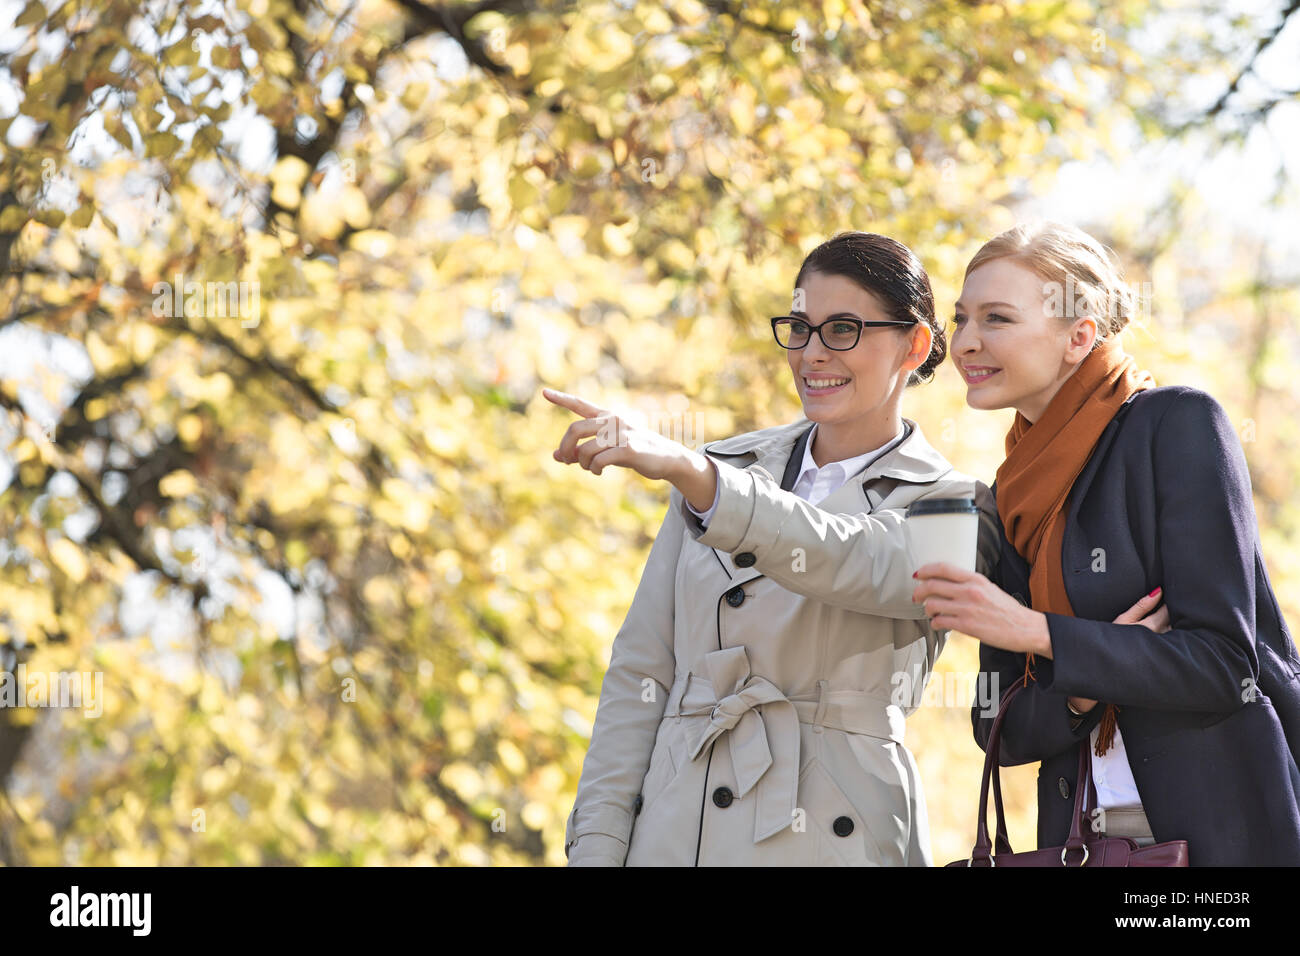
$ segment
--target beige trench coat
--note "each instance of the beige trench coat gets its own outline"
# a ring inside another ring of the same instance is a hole
[[[616,636],[564,844],[570,865],[930,865],[926,803],[915,762],[904,744],[904,717],[915,710],[948,633],[931,628],[922,606],[910,601],[915,582],[904,521],[905,506],[921,497],[974,496],[981,511],[977,569],[989,576],[997,556],[997,517],[989,487],[955,470],[925,439],[913,421],[907,439],[814,507],[779,484],[796,440],[812,423],[800,421],[744,434],[701,448],[719,467],[718,509],[704,531],[675,488],[623,627]]]

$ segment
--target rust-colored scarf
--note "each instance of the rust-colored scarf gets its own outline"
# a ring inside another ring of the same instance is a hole
[[[1139,368],[1114,337],[1101,339],[1072,375],[1060,387],[1037,422],[1030,423],[1019,411],[1006,438],[1006,458],[997,471],[997,508],[1010,542],[1030,566],[1031,607],[1035,610],[1073,616],[1062,573],[1062,547],[1066,504],[1074,482],[1088,461],[1102,433],[1117,411],[1134,392],[1157,386],[1150,373]],[[1106,703],[1096,751],[1099,757],[1110,748],[1116,726],[1115,705]],[[1025,681],[1034,679],[1031,669],[1033,654],[1027,655]]]

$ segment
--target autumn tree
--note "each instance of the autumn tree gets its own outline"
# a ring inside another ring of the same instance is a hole
[[[564,422],[537,394],[544,383],[642,407],[697,441],[792,419],[799,409],[764,324],[785,306],[802,253],[841,228],[888,232],[919,252],[948,301],[967,256],[1067,159],[1101,138],[1151,89],[1129,40],[1147,12],[1141,2],[647,2],[242,0],[217,4],[31,0],[6,32],[0,65],[15,106],[0,122],[0,335],[4,336],[0,556],[0,665],[33,671],[102,673],[104,713],[0,709],[0,860],[12,863],[556,863],[608,653],[667,496],[653,483],[573,474],[549,458]],[[996,464],[999,423],[963,424],[960,389],[950,382],[915,392],[910,410],[949,456]],[[953,787],[951,816],[972,814],[969,787]]]

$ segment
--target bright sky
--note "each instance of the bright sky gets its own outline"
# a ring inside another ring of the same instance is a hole
[[[1119,161],[1099,157],[1063,166],[1051,191],[1025,204],[1024,214],[1069,221],[1083,228],[1126,224],[1139,226],[1178,179],[1193,186],[1202,225],[1221,235],[1253,236],[1265,240],[1276,274],[1300,281],[1300,228],[1300,100],[1294,98],[1273,108],[1266,122],[1257,123],[1241,145],[1214,146],[1211,137],[1199,132],[1178,143],[1145,144],[1132,124],[1115,148]],[[1230,100],[1230,108],[1276,99],[1272,91],[1300,91],[1300,16],[1293,16],[1285,29],[1261,55],[1239,85],[1239,99]],[[1181,106],[1188,114],[1201,115],[1219,98],[1227,83],[1223,76],[1197,77],[1178,84],[1183,102],[1170,105],[1171,111]],[[1256,22],[1255,34],[1262,34],[1277,21],[1281,4],[1275,0],[1249,0],[1228,4],[1221,14],[1246,13]],[[1168,12],[1166,21],[1151,29],[1150,43],[1159,43],[1201,16],[1199,11]],[[1243,34],[1236,66],[1244,65],[1256,42]],[[1272,202],[1281,168],[1291,177],[1279,203]]]

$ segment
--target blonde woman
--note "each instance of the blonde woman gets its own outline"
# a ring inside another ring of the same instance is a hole
[[[670,503],[626,619],[615,640],[565,841],[569,865],[925,865],[931,862],[926,807],[916,764],[904,743],[904,717],[914,709],[947,636],[912,599],[912,568],[904,525],[907,504],[925,497],[974,497],[980,510],[979,569],[990,571],[998,536],[990,489],[953,469],[901,412],[906,387],[928,380],[946,352],[927,275],[910,249],[881,235],[846,232],[812,250],[796,278],[795,312],[771,320],[804,407],[800,420],[714,442],[698,454],[573,396],[548,391],[547,398],[584,417],[569,427],[554,456],[598,474],[612,464],[671,482]]]
[[[1160,386],[1124,351],[1119,338],[1132,312],[1132,298],[1108,249],[1078,229],[1052,224],[1016,227],[985,244],[970,262],[955,310],[952,352],[973,409],[1017,409],[994,487],[1002,532],[1000,560],[993,580],[938,564],[922,567],[913,597],[924,604],[935,628],[954,628],[981,640],[981,668],[1002,681],[1028,680],[1005,719],[1002,763],[1039,762],[1038,845],[1063,846],[1070,828],[1079,745],[1087,742],[1099,808],[1095,829],[1148,843],[1187,839],[1191,865],[1300,865],[1300,656],[1278,608],[1262,558],[1247,465],[1232,422],[1214,397],[1193,387]],[[1113,615],[1135,602],[1163,603],[1164,626],[1111,622]],[[992,720],[974,712],[975,738],[985,747]]]

